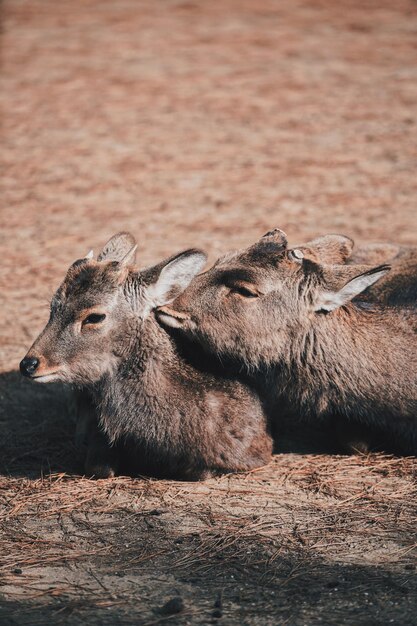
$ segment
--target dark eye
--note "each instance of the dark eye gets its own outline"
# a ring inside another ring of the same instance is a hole
[[[254,298],[258,297],[258,294],[254,292],[249,289],[242,286],[236,286],[238,285],[231,287],[231,292],[236,293],[246,298]]]
[[[90,325],[97,324],[101,322],[106,318],[106,314],[90,314],[88,317],[83,320],[82,325]]]

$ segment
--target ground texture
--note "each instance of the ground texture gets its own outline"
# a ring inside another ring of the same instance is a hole
[[[0,99],[3,110],[2,132],[0,394],[0,534],[0,624],[189,624],[262,625],[347,624],[355,626],[414,625],[417,608],[416,544],[416,460],[380,456],[358,457],[288,453],[277,455],[268,467],[242,476],[229,476],[196,484],[125,478],[94,482],[80,477],[80,460],[72,442],[74,426],[69,392],[60,386],[36,387],[18,376],[17,365],[48,317],[47,302],[70,263],[122,228],[137,236],[144,265],[191,245],[205,247],[213,260],[221,252],[247,244],[277,225],[295,242],[327,232],[344,232],[359,240],[392,240],[415,244],[417,175],[417,4],[410,0],[332,0],[186,2],[5,0],[2,6],[2,65]]]

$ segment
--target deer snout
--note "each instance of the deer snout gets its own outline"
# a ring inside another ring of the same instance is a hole
[[[35,357],[31,357],[26,356],[20,363],[20,371],[22,375],[28,377],[32,377],[38,368],[40,363],[39,359]]]
[[[20,371],[22,375],[31,379],[37,382],[51,382],[59,379],[59,373],[62,372],[62,365],[60,368],[56,365],[53,364],[43,356],[34,354],[30,352],[24,357],[20,363]]]

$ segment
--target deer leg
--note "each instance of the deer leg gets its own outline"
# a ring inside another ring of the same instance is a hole
[[[88,445],[89,438],[89,434],[94,424],[97,420],[95,404],[91,393],[87,389],[75,390],[76,412],[76,420],[75,443],[77,448],[81,449]]]
[[[119,467],[119,452],[117,446],[112,446],[96,420],[90,430],[85,465],[85,471],[86,475],[96,478],[110,478],[117,474]]]
[[[376,443],[375,435],[369,427],[369,426],[345,420],[341,420],[336,423],[336,438],[338,443],[344,452],[350,454],[367,454],[374,450]]]
[[[98,478],[106,478],[115,476],[119,464],[117,447],[112,447],[109,442],[106,436],[99,427],[96,406],[92,395],[86,388],[80,391],[76,391],[77,417],[75,440],[76,446],[80,449],[86,449],[86,454],[84,467],[86,475]]]

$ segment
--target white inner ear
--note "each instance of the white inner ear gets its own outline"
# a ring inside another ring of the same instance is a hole
[[[135,245],[135,238],[130,234],[125,232],[121,232],[110,238],[98,255],[97,260],[98,262],[105,261],[115,261],[120,262],[123,258],[132,253]],[[130,262],[131,258],[127,261]]]
[[[120,261],[121,266],[122,265],[126,265],[134,261],[136,251],[138,246],[136,244],[128,251]]]
[[[390,269],[385,268],[375,272],[362,274],[348,282],[343,288],[336,292],[334,291],[324,291],[321,293],[315,310],[318,311],[322,310],[327,311],[331,311],[346,304],[362,292],[368,287],[373,284],[385,275]]]
[[[299,249],[293,249],[288,252],[289,258],[295,261],[295,262],[302,263],[302,261],[304,257],[304,253]]]
[[[201,253],[185,254],[175,259],[166,265],[162,270],[157,281],[147,289],[147,294],[155,306],[161,306],[172,302],[179,294],[183,292],[193,279],[201,270],[205,264],[206,260],[206,256]]]

